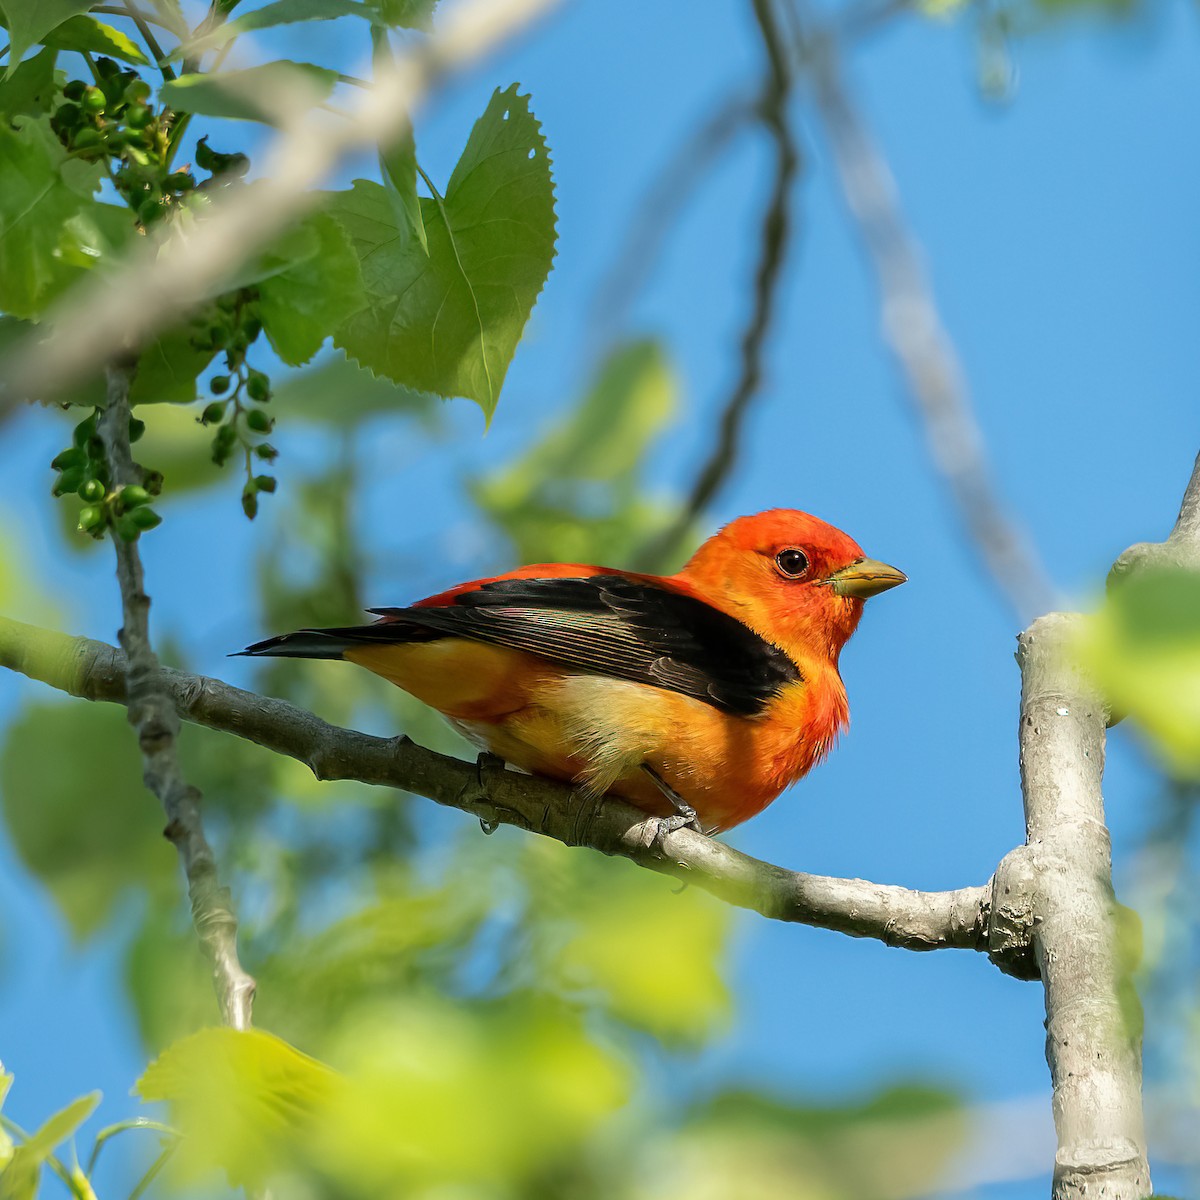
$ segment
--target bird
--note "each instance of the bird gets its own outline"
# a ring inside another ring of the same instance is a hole
[[[374,623],[291,632],[249,645],[243,655],[348,660],[375,673],[437,710],[478,748],[525,772],[569,782],[588,796],[616,794],[659,820],[659,835],[687,826],[709,835],[727,831],[760,812],[826,756],[850,715],[838,664],[840,652],[859,624],[866,599],[907,581],[903,571],[868,557],[849,535],[809,513],[780,508],[734,519],[702,543],[676,575],[658,576],[594,565],[541,563],[459,585],[404,607],[373,608]]]

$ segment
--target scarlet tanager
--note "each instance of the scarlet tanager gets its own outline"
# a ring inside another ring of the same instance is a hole
[[[902,571],[872,559],[845,533],[804,512],[779,509],[736,519],[706,541],[676,575],[661,577],[581,564],[539,564],[452,588],[404,608],[370,609],[379,620],[364,626],[302,630],[250,645],[245,655],[349,660],[371,670],[438,710],[471,741],[522,770],[575,783],[592,794],[611,792],[660,817],[670,830],[688,824],[708,832],[727,830],[758,813],[823,757],[848,719],[847,695],[837,667],[840,651],[859,623],[865,599],[906,581]]]

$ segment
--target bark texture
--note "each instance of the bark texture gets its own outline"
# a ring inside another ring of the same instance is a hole
[[[1102,700],[1072,665],[1071,642],[1079,616],[1052,613],[1035,621],[1019,638],[1018,660],[1021,666],[1020,759],[1028,841],[1020,855],[1026,859],[1034,953],[1046,996],[1046,1056],[1050,1068],[1058,1143],[1053,1180],[1053,1200],[1102,1196],[1114,1200],[1141,1200],[1152,1193],[1141,1103],[1140,1015],[1130,981],[1122,975],[1119,929],[1111,878],[1111,850],[1101,792],[1107,716]]]
[[[199,791],[186,782],[176,748],[181,720],[150,639],[149,624],[150,600],[145,589],[144,574],[137,541],[125,542],[112,531],[123,612],[123,626],[118,637],[125,652],[120,668],[129,720],[137,734],[146,786],[161,801],[168,820],[164,835],[175,845],[184,868],[194,924],[204,950],[210,961],[224,1021],[236,1029],[249,1028],[255,983],[240,965],[237,949],[237,923],[230,894],[220,883],[216,863],[202,826]],[[141,475],[133,460],[129,440],[129,391],[135,367],[117,364],[107,371],[107,405],[98,425],[114,489],[141,483]]]

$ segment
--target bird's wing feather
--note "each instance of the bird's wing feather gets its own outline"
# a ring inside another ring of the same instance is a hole
[[[784,652],[731,616],[698,599],[639,578],[608,574],[587,577],[499,579],[455,594],[448,603],[372,610],[382,620],[358,630],[337,630],[341,636],[370,643],[428,640],[431,635],[460,637],[520,650],[580,670],[632,680],[692,696],[727,712],[748,715],[759,712],[784,685],[801,679],[799,670]]]

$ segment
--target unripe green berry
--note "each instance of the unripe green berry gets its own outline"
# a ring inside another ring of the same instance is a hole
[[[209,388],[212,394],[217,395],[223,395],[228,391],[231,381],[229,375],[218,375],[209,380]]]
[[[55,112],[53,118],[57,125],[63,129],[74,129],[79,127],[83,119],[80,107],[74,103],[63,103]]]
[[[151,507],[138,507],[128,514],[128,519],[140,530],[149,530],[160,524],[162,519]]]
[[[121,539],[126,542],[134,542],[141,531],[133,519],[133,514],[126,514],[117,518],[114,524],[116,532]]]
[[[83,467],[74,467],[63,471],[56,482],[52,490],[54,495],[59,496],[77,491],[84,481],[85,475]]]
[[[154,118],[153,111],[143,104],[131,104],[124,114],[124,121],[128,128],[135,131],[141,131],[151,124]]]
[[[75,426],[73,433],[73,442],[76,447],[81,449],[87,446],[90,440],[96,433],[96,416],[92,415]]]
[[[274,423],[271,418],[259,410],[252,410],[247,412],[245,418],[247,427],[251,430],[258,433],[268,433],[272,430]]]
[[[250,485],[243,492],[241,501],[243,510],[247,518],[252,520],[256,517],[258,510],[258,504],[256,492]]]
[[[259,475],[254,477],[253,481],[256,489],[261,492],[272,493],[276,492],[277,481],[274,477],[267,475]]]
[[[91,86],[86,89],[82,98],[82,105],[85,111],[95,114],[103,113],[107,102],[104,93],[99,87]]]
[[[105,495],[105,486],[97,479],[93,478],[84,481],[78,490],[78,496],[90,504],[95,504],[103,500]]]
[[[81,509],[78,521],[78,529],[82,532],[89,533],[103,526],[106,521],[105,510],[101,505],[91,504]]]
[[[260,402],[265,402],[269,400],[270,396],[269,378],[261,372],[256,370],[251,370],[247,379],[246,390],[251,399]]]
[[[139,104],[144,104],[151,94],[151,86],[143,80],[135,78],[125,89],[124,94],[125,99],[130,105]]]
[[[278,451],[274,446],[269,443],[262,443],[256,447],[254,452],[258,458],[268,462],[275,460],[278,456]]]
[[[102,144],[102,138],[100,132],[92,127],[86,127],[79,130],[73,135],[72,144],[75,149],[82,150],[97,148]]]
[[[63,87],[63,94],[66,99],[73,101],[77,101],[81,99],[88,86],[84,80],[71,80]]]
[[[124,511],[129,511],[149,502],[150,496],[146,489],[138,485],[128,485],[120,490],[120,501]]]
[[[213,424],[218,424],[223,420],[225,412],[225,403],[215,401],[208,404],[204,409],[201,416],[201,423],[206,425]]]
[[[177,171],[167,176],[163,183],[164,189],[174,192],[188,191],[195,187],[195,179],[188,171]]]
[[[129,439],[131,443],[136,443],[144,435],[146,427],[145,422],[137,418],[131,417],[129,423]]]

